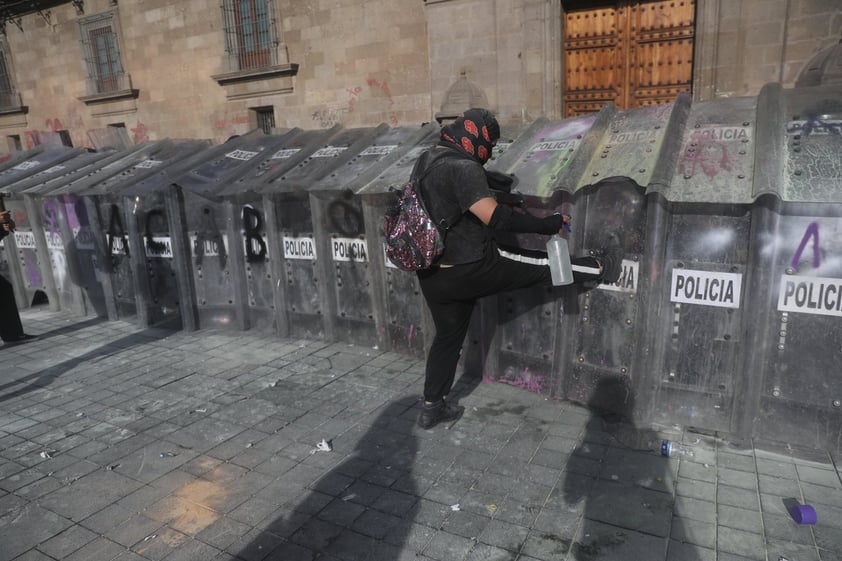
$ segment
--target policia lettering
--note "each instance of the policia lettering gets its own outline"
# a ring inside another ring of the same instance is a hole
[[[115,204],[111,204],[110,211],[109,227],[107,232],[108,250],[113,262],[121,254],[129,256],[129,246],[127,236],[124,229],[120,215],[119,207]],[[118,246],[115,249],[115,240]]]
[[[787,276],[782,276],[778,307],[779,311],[786,311],[825,315],[842,316],[842,279],[834,278]]]
[[[670,300],[673,302],[704,305],[717,307],[738,308],[740,303],[741,293],[742,275],[737,273],[694,270],[675,268],[672,272],[672,278]]]
[[[198,232],[194,246],[195,262],[197,266],[201,265],[205,254],[205,244],[210,243],[216,250],[218,257],[220,270],[225,269],[227,261],[227,255],[224,242],[223,237],[216,224],[211,207],[204,207],[203,209],[200,228]]]
[[[260,234],[262,224],[262,220],[259,212],[250,205],[242,206],[242,212],[245,241],[246,261],[250,263],[266,262],[267,246]]]

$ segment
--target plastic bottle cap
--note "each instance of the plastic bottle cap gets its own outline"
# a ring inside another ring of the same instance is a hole
[[[799,524],[815,524],[817,521],[817,514],[814,508],[810,505],[795,505],[790,508],[790,513],[795,522]]]

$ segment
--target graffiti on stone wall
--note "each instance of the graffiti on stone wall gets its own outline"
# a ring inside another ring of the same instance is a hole
[[[66,126],[64,122],[58,117],[46,118],[44,130],[24,130],[23,135],[23,144],[27,150],[39,145],[62,146],[69,140],[72,146],[96,149],[91,140],[91,134],[95,135],[99,129],[89,128],[80,116],[71,117],[70,126]],[[137,118],[135,126],[129,129],[132,135],[132,143],[137,144],[150,141],[150,130]]]
[[[251,120],[248,114],[237,114],[232,116],[226,112],[220,116],[214,117],[210,123],[216,136],[226,140],[231,137],[247,132],[251,125]]]
[[[139,144],[150,140],[149,133],[149,129],[138,119],[136,123],[135,127],[130,128],[132,135],[132,142],[135,144]]]
[[[328,106],[318,109],[311,114],[312,120],[318,123],[321,128],[329,128],[344,121],[347,116],[355,112],[357,108],[357,102],[365,96],[373,98],[384,98],[389,112],[388,121],[391,126],[398,126],[397,113],[392,110],[395,104],[388,82],[372,76],[368,76],[365,86],[358,85],[345,89],[346,99],[344,105],[338,106]]]
[[[343,121],[348,112],[347,107],[326,107],[315,111],[311,115],[311,119],[318,124],[319,128],[329,128]]]

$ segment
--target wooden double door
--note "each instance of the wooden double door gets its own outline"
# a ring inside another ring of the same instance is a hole
[[[564,117],[596,112],[606,103],[613,103],[620,109],[634,108],[673,101],[678,92],[691,91],[696,0],[566,0],[562,2],[565,13],[563,22],[564,94]]]

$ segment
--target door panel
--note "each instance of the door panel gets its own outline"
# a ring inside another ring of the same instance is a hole
[[[608,3],[566,2],[564,53],[565,72],[564,113],[565,117],[598,111],[606,103],[614,103],[619,110],[663,103],[673,101],[677,93],[690,90],[692,78],[695,0],[616,0]]]

